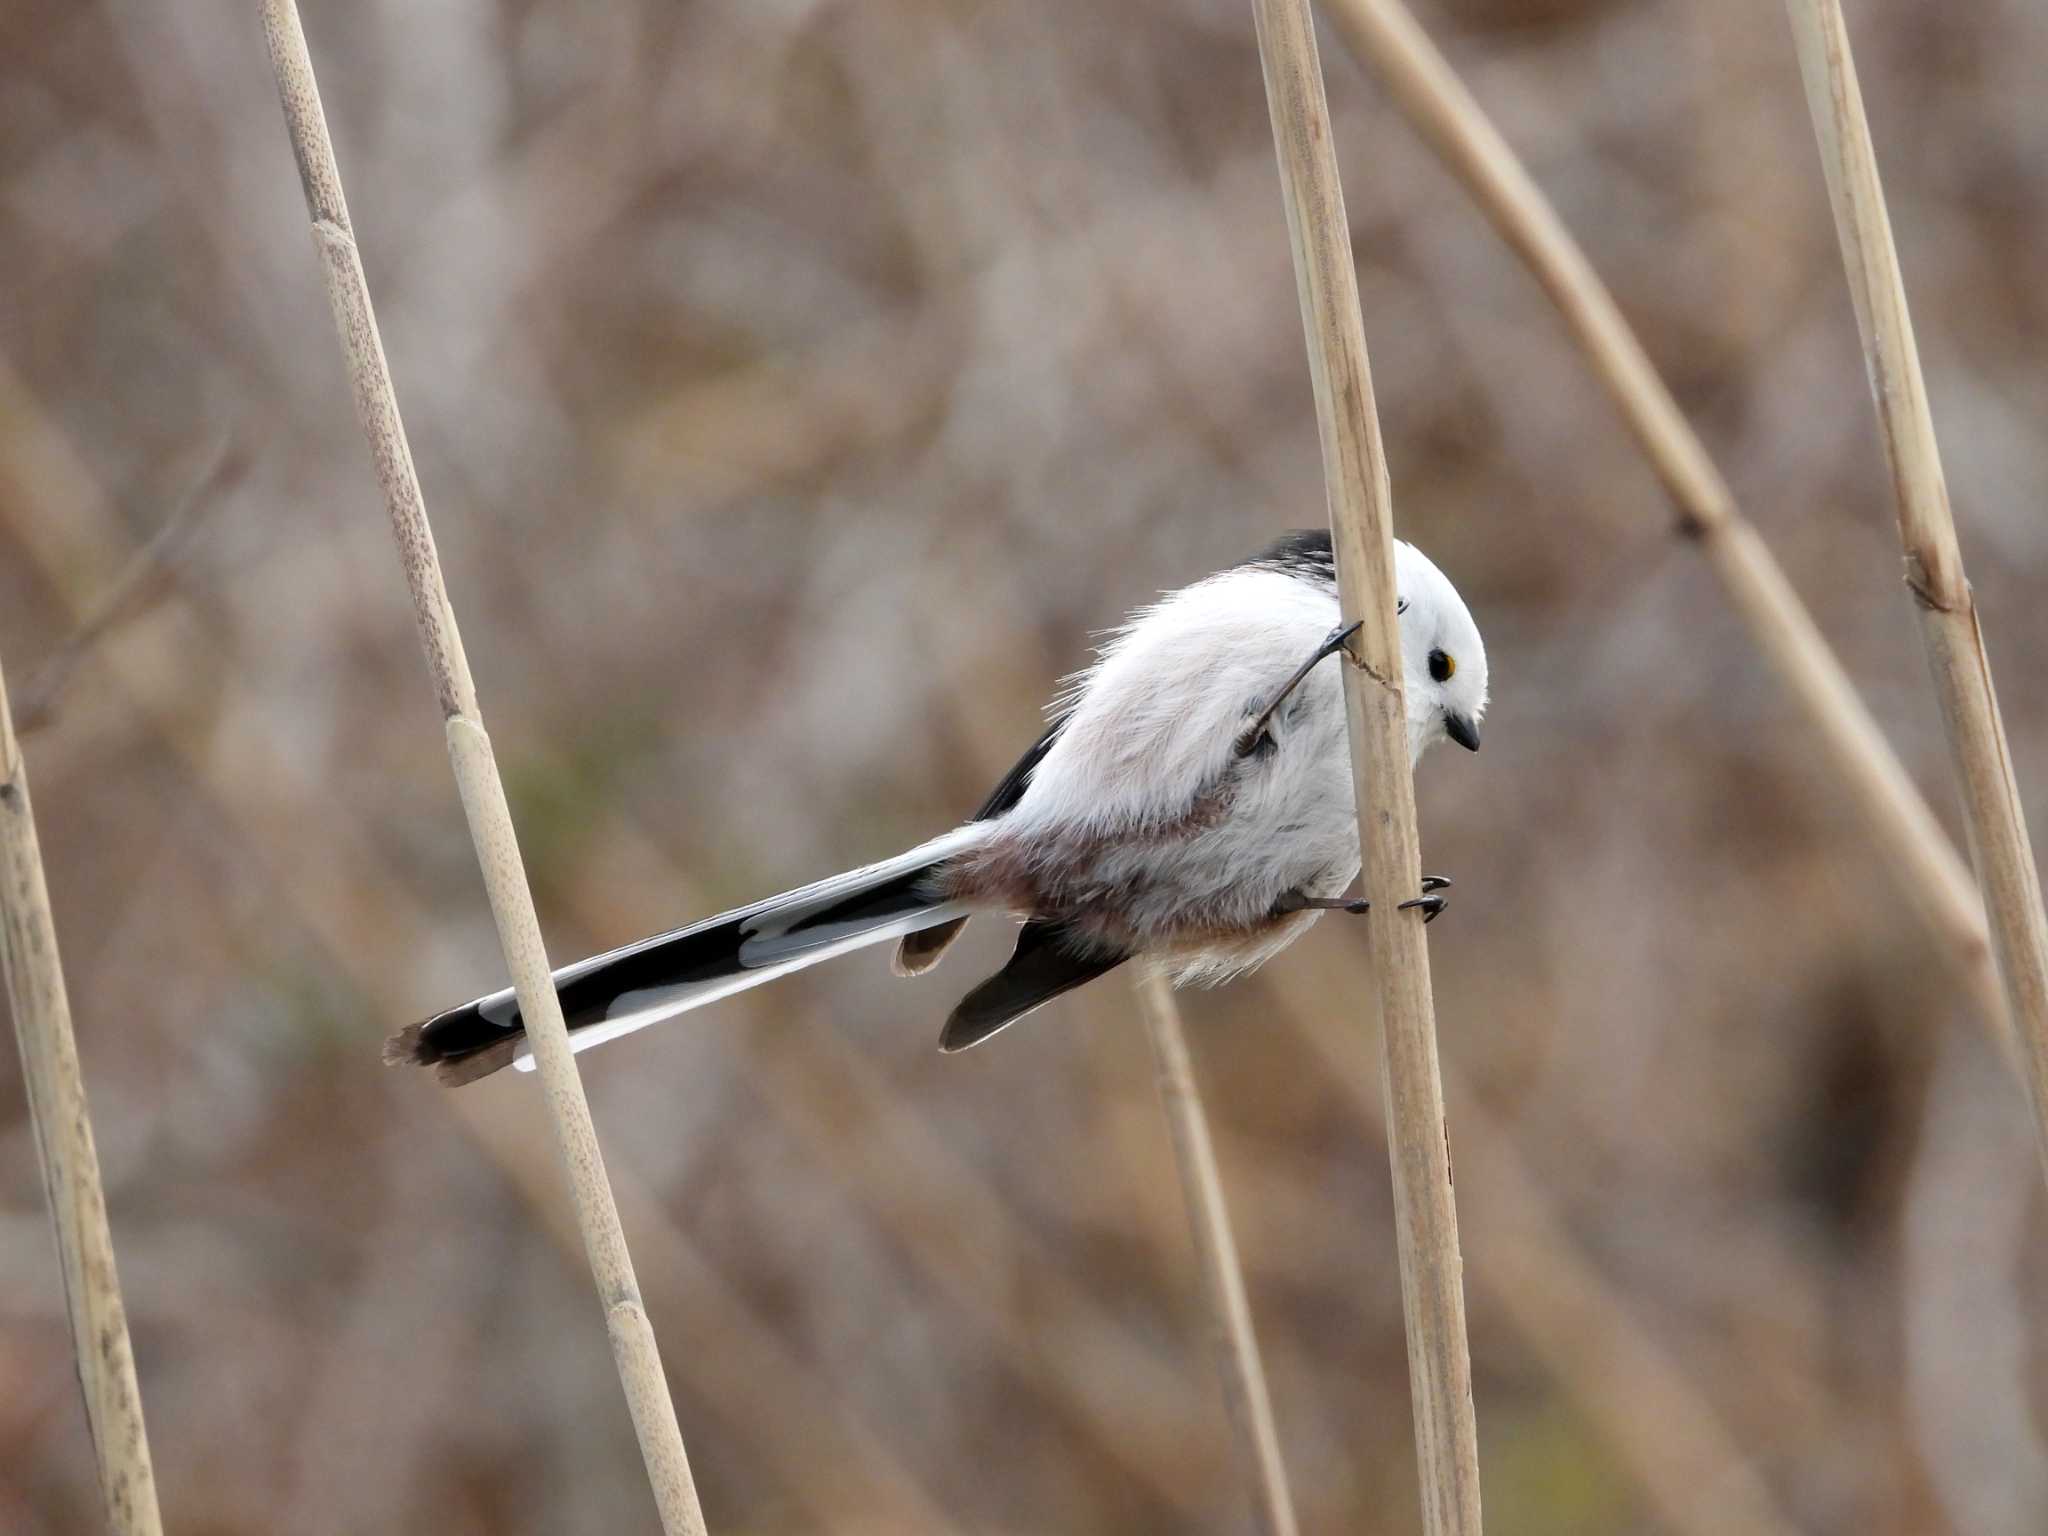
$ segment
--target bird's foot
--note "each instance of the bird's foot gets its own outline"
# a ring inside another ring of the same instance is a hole
[[[1298,891],[1283,892],[1271,911],[1276,917],[1304,911],[1337,911],[1352,915],[1362,915],[1370,910],[1370,901],[1362,898],[1327,897],[1310,896]],[[1450,887],[1453,883],[1447,876],[1424,876],[1421,881],[1422,897],[1399,904],[1399,911],[1417,907],[1425,912],[1425,923],[1433,920],[1447,907],[1447,899],[1437,893]]]
[[[1362,620],[1336,627],[1281,687],[1276,695],[1239,734],[1235,742],[1235,753],[1240,758],[1267,755],[1275,746],[1267,726],[1268,722],[1281,705],[1318,664],[1341,650],[1362,625]]]

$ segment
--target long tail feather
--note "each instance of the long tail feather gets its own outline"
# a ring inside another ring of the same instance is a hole
[[[562,968],[552,973],[575,1050],[579,1051],[845,952],[958,920],[970,908],[941,898],[931,877],[943,863],[986,839],[990,826],[970,824],[898,856]],[[445,1083],[464,1083],[512,1064],[529,1071],[532,1066],[516,995],[508,988],[436,1015],[393,1036],[384,1048],[386,1062],[432,1065]]]

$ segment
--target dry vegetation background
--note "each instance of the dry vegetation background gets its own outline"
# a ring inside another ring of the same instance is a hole
[[[386,4],[308,4],[307,25],[444,561],[558,961],[897,850],[964,813],[1034,734],[1042,701],[1125,609],[1323,514],[1312,406],[1250,14],[1241,0]],[[448,1095],[377,1063],[387,1029],[502,978],[374,484],[349,408],[253,6],[10,0],[0,15],[0,636],[27,742],[167,1516],[177,1531],[643,1531],[653,1515],[528,1078]],[[1484,753],[1433,756],[1419,783],[1427,866],[1459,879],[1433,946],[1466,1253],[1488,1522],[1498,1535],[1710,1529],[1733,1474],[1685,1469],[1693,1438],[1607,1352],[1643,1329],[1800,1531],[2035,1532],[2048,1516],[2042,1199],[2021,1096],[1947,994],[1930,949],[1541,297],[1363,74],[1324,37],[1400,522],[1462,586],[1488,635],[1496,689]],[[1233,1532],[1244,1520],[1146,1041],[1126,985],[1102,983],[964,1058],[934,1052],[946,1007],[1008,944],[991,926],[928,981],[899,984],[870,953],[582,1059],[714,1531]],[[1585,242],[1949,827],[1960,832],[1789,35],[1777,1],[1436,0],[1423,14]],[[1954,491],[2033,824],[2048,825],[2043,245],[2048,242],[2048,9],[1873,0],[1850,11]],[[1359,933],[1332,921],[1255,980],[1186,1001],[1305,1529],[1407,1533],[1417,1513],[1398,1281]],[[97,1530],[96,1497],[17,1064],[0,1054],[0,1529],[18,1536]],[[153,563],[91,646],[72,643],[147,546]]]

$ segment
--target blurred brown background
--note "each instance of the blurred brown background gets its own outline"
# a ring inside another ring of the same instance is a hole
[[[1241,0],[306,4],[306,22],[441,550],[558,960],[893,852],[963,814],[1034,735],[1044,699],[1127,608],[1323,514],[1311,400],[1249,9]],[[351,414],[253,6],[11,0],[0,13],[0,643],[27,743],[168,1521],[183,1533],[652,1530],[654,1517],[579,1255],[561,1245],[553,1158],[530,1078],[448,1094],[377,1062],[388,1029],[502,978],[368,459]],[[2042,1201],[2023,1108],[1863,835],[1542,297],[1331,36],[1324,43],[1401,527],[1460,583],[1488,636],[1496,700],[1479,757],[1443,751],[1421,776],[1426,865],[1458,877],[1452,913],[1431,930],[1464,1232],[1489,1530],[1507,1535],[1757,1528],[1731,1491],[1754,1475],[1790,1530],[2029,1533],[2048,1521]],[[811,973],[582,1059],[714,1531],[1215,1532],[1246,1528],[1173,1168],[1129,988],[1106,981],[964,1058],[935,1054],[937,1022],[1008,940],[986,924],[934,979],[898,984],[877,953]],[[1959,831],[1789,35],[1776,2],[1434,0],[1422,15],[1561,205],[1947,824]],[[2048,236],[2048,9],[1873,0],[1849,8],[1956,499],[2033,824],[2048,825],[2041,247]],[[1387,1173],[1357,931],[1331,922],[1254,980],[1186,1000],[1305,1529],[1409,1533],[1419,1521]],[[0,1060],[0,1529],[17,1536],[97,1530],[96,1492],[13,1052]],[[150,572],[89,646],[73,643],[147,546]]]

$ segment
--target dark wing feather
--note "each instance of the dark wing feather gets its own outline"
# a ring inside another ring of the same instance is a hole
[[[997,785],[969,821],[976,822],[994,819],[1012,809],[1022,798],[1038,765],[1050,750],[1067,721],[1067,715],[1054,720]]]
[[[1112,970],[1128,957],[1119,953],[1091,952],[1073,947],[1065,930],[1059,924],[1031,922],[1022,927],[1015,952],[1004,968],[969,992],[951,1014],[941,1035],[940,1050],[953,1053],[977,1044],[1060,995]]]
[[[1066,722],[1066,715],[1054,720],[989,794],[969,822],[991,821],[1013,808],[1025,793],[1035,769],[1049,751]],[[933,968],[969,921],[964,917],[906,936],[898,945],[892,966],[896,974],[908,977],[922,974]]]

